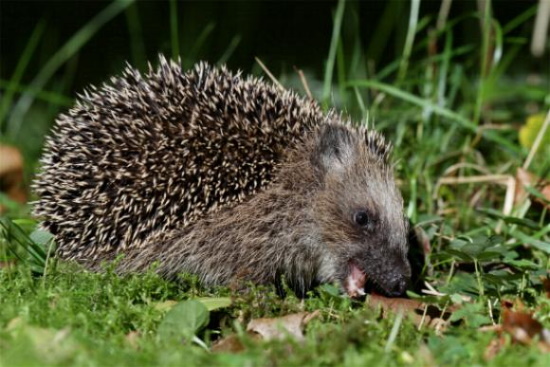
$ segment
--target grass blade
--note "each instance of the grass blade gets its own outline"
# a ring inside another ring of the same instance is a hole
[[[347,86],[354,87],[367,87],[381,90],[395,97],[423,108],[428,108],[433,110],[433,112],[454,121],[458,122],[463,127],[477,134],[478,128],[472,121],[448,109],[438,105],[430,101],[422,99],[412,94],[387,84],[369,80],[361,80],[359,81],[350,81]],[[506,139],[489,130],[483,131],[483,136],[488,140],[499,143],[512,151],[519,154],[519,148]]]
[[[41,246],[37,244],[17,225],[7,218],[3,217],[0,217],[0,236],[3,237],[7,245],[8,250],[23,263],[30,263],[35,270],[39,271],[44,268],[47,256],[47,254]],[[24,258],[21,254],[18,248],[22,248],[29,256],[29,258]]]
[[[336,11],[330,47],[324,76],[323,95],[323,101],[324,107],[327,107],[329,103],[332,82],[338,46],[344,11],[345,9],[345,0],[339,0]]]
[[[115,0],[87,23],[75,34],[55,53],[32,81],[28,90],[24,93],[15,106],[13,112],[8,121],[6,132],[9,136],[14,137],[18,135],[25,114],[35,99],[36,91],[42,89],[57,70],[73,56],[108,22],[135,1],[133,0]]]
[[[35,50],[38,43],[41,38],[45,28],[45,22],[41,21],[36,26],[21,56],[11,79],[5,85],[1,85],[0,87],[5,88],[5,92],[0,105],[0,132],[4,131],[2,123],[7,115],[9,108],[10,108],[14,93],[18,90],[19,83],[24,72]]]
[[[66,106],[71,106],[73,103],[73,99],[65,96],[56,92],[48,91],[40,89],[33,88],[27,85],[23,85],[18,83],[16,84],[12,81],[0,79],[0,88],[12,88],[14,92],[18,92],[23,93],[27,91],[32,90],[35,94],[35,98],[55,105]]]
[[[133,65],[140,68],[146,65],[146,55],[144,42],[142,34],[142,28],[140,19],[136,4],[132,4],[134,5],[129,6],[125,12],[130,39],[130,45],[132,56]]]
[[[232,39],[227,48],[223,54],[218,61],[217,64],[223,64],[227,63],[227,62],[238,46],[241,40],[241,35],[237,35],[232,38]]]
[[[170,21],[171,37],[172,55],[175,60],[180,56],[179,41],[178,21],[177,6],[177,0],[170,0]]]
[[[408,27],[407,32],[406,39],[401,60],[398,75],[398,82],[402,81],[405,77],[407,70],[416,32],[419,14],[420,0],[413,0],[411,4]]]

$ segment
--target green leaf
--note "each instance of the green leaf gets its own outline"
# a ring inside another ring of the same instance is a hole
[[[516,224],[522,226],[527,227],[531,229],[538,230],[540,229],[540,225],[534,221],[529,219],[516,217],[506,216],[502,212],[489,208],[484,208],[476,210],[496,219],[502,219],[505,223],[512,224]]]
[[[436,223],[439,223],[445,220],[441,216],[435,215],[426,214],[422,214],[420,215],[419,215],[417,223],[415,223],[415,226],[424,226]]]
[[[455,293],[451,295],[450,298],[454,305],[455,304],[459,304],[459,305],[463,303],[464,302],[463,297],[459,294]]]
[[[468,244],[472,242],[471,241],[460,238],[459,238],[452,240],[449,245],[449,247],[455,250],[460,251],[462,248],[463,247]]]
[[[467,240],[460,238],[453,240],[445,251],[458,257],[466,261],[469,261],[473,259],[484,260],[488,260],[505,255],[508,249],[500,245],[504,240],[504,238],[500,236],[478,236]]]
[[[535,230],[540,230],[541,228],[539,224],[532,220],[524,218],[510,217],[506,217],[505,216],[504,221],[509,224],[515,224]]]
[[[475,258],[477,258],[480,253],[484,250],[484,246],[482,244],[478,243],[470,243],[472,244],[467,244],[462,247],[461,251]]]
[[[493,251],[483,251],[476,256],[477,260],[481,260],[485,261],[495,259],[500,257],[503,255],[499,252]]]
[[[461,308],[457,310],[451,315],[450,320],[452,322],[462,320],[471,328],[477,328],[483,325],[488,324],[492,321],[487,315],[482,314],[483,310],[482,304],[478,303],[472,303],[470,304],[464,304]]]
[[[164,319],[159,326],[158,331],[159,338],[164,341],[184,340],[192,340],[197,333],[209,323],[209,312],[205,305],[201,302],[196,300],[187,300],[176,305],[167,313]]]
[[[36,244],[29,236],[19,225],[5,217],[0,217],[0,238],[4,238],[7,244],[8,250],[21,261],[25,263],[30,263],[32,267],[32,270],[38,273],[42,273],[46,262],[47,254],[43,246]],[[28,261],[19,253],[22,251],[28,255],[29,259]]]
[[[331,284],[327,283],[318,287],[318,290],[323,293],[330,295],[328,296],[336,297],[340,297],[341,295],[339,288]]]
[[[468,293],[474,295],[478,294],[478,287],[477,280],[474,274],[468,273],[459,272],[454,276],[448,284],[441,286],[438,290],[444,293],[450,294],[457,293],[463,294]]]
[[[545,203],[546,203],[550,204],[550,200],[541,192],[534,187],[530,186],[524,186],[524,189],[530,194],[534,196]]]
[[[541,241],[534,238],[525,234],[525,233],[516,230],[510,235],[517,239],[542,251],[548,253],[546,254],[550,254],[550,243]]]
[[[208,311],[213,311],[218,309],[225,308],[229,307],[232,303],[230,298],[228,297],[206,297],[202,298],[196,298],[195,300],[199,301],[200,302],[206,307]]]
[[[459,250],[450,249],[446,249],[445,252],[455,257],[457,257],[463,261],[465,262],[469,262],[473,261],[473,257],[466,253]]]
[[[521,259],[519,260],[505,260],[503,261],[504,263],[515,267],[520,269],[527,270],[532,270],[539,269],[540,267],[541,266],[529,260],[525,259]]]
[[[45,246],[49,244],[51,240],[55,239],[54,238],[53,234],[46,230],[40,229],[36,229],[29,236],[32,241],[38,245]]]

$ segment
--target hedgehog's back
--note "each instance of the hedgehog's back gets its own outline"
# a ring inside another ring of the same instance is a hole
[[[269,183],[286,150],[301,140],[305,133],[320,123],[324,116],[315,102],[297,97],[294,93],[278,91],[275,87],[255,78],[242,79],[238,74],[231,74],[225,68],[215,69],[203,63],[190,72],[183,73],[180,66],[161,57],[159,68],[144,75],[129,67],[120,78],[113,78],[110,84],[86,92],[68,114],[60,116],[46,144],[41,170],[33,186],[39,198],[34,207],[35,215],[42,219],[44,227],[56,235],[59,255],[66,258],[75,258],[88,263],[107,258],[128,246],[138,246],[153,232],[180,228],[194,222],[207,212],[237,203]]]

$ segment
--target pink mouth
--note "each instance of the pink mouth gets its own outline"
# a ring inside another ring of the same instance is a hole
[[[363,271],[356,265],[354,261],[349,261],[349,273],[345,281],[345,288],[349,296],[353,298],[358,297],[365,295],[364,289],[367,277],[364,271]]]

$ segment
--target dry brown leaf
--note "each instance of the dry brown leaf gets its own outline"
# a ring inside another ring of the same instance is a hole
[[[414,230],[417,240],[421,245],[422,250],[424,255],[429,255],[432,251],[429,238],[425,231],[420,227],[415,227]]]
[[[500,336],[499,337],[494,339],[489,343],[485,349],[483,356],[486,361],[489,361],[495,358],[505,345],[506,341],[504,337]]]
[[[312,313],[306,312],[301,312],[280,317],[272,318],[264,318],[251,320],[246,328],[249,333],[254,333],[260,335],[263,340],[284,339],[289,336],[299,341],[304,340],[303,327],[310,321],[319,315],[319,310]]]
[[[133,349],[136,350],[140,349],[138,347],[138,341],[141,336],[141,334],[139,331],[133,330],[135,331],[131,331],[125,335],[125,339],[126,343]]]
[[[4,261],[0,261],[0,269],[12,269],[15,267],[16,263],[16,261],[14,260],[8,260]],[[0,213],[2,212],[0,207]]]
[[[295,340],[300,341],[304,340],[303,329],[310,321],[320,315],[320,310],[311,313],[305,312],[297,313],[275,318],[264,318],[254,319],[249,322],[247,326],[247,333],[254,339],[267,341],[272,340],[281,340],[289,337]],[[245,348],[238,336],[233,334],[221,339],[214,344],[212,348],[212,352],[218,352],[237,353],[242,352]]]
[[[543,288],[546,293],[547,298],[550,298],[550,278],[546,277],[542,279],[542,282]]]
[[[510,338],[512,343],[517,343],[525,345],[530,345],[537,341],[538,348],[543,352],[550,352],[550,331],[544,328],[540,322],[533,318],[533,314],[527,310],[521,299],[515,299],[514,301],[502,300],[502,324],[488,327],[483,327],[478,330],[483,331],[493,331],[497,333],[497,338],[493,339],[486,348],[484,354],[485,361],[492,360],[504,347]],[[506,339],[505,335],[509,335],[511,337]],[[545,287],[550,286],[550,284],[545,284]]]
[[[484,356],[486,360],[493,359],[504,346],[506,342],[505,334],[510,335],[512,342],[527,345],[532,345],[535,339],[540,350],[544,352],[550,352],[550,331],[543,328],[542,324],[536,320],[530,312],[524,311],[525,307],[520,300],[514,302],[506,301],[502,301],[502,325],[495,326],[494,330],[498,332],[498,337],[490,342],[485,351]],[[512,308],[518,309],[514,312]]]
[[[27,200],[27,196],[23,186],[23,159],[19,150],[13,147],[5,145],[0,145],[0,191],[4,192],[10,199],[24,204]],[[0,213],[2,213],[5,209],[0,205]]]
[[[416,300],[401,298],[389,298],[375,294],[371,294],[367,299],[366,303],[371,307],[379,307],[383,310],[382,317],[386,317],[387,311],[391,311],[395,312],[400,311],[404,311],[418,327],[427,326],[442,332],[448,325],[448,320],[451,315],[453,308],[443,311],[434,306]]]
[[[502,330],[502,325],[486,325],[478,328],[479,331],[484,332],[501,332]]]
[[[514,341],[523,344],[530,344],[533,338],[537,336],[541,336],[543,329],[542,324],[533,318],[531,313],[514,311],[506,308],[503,310],[502,317],[503,321],[502,326],[503,331],[511,335]]]
[[[23,161],[22,156],[19,151],[19,150],[13,147],[5,145],[0,145],[0,176],[4,175],[8,172],[16,171],[22,169],[23,165]]]
[[[522,168],[518,168],[516,174],[516,203],[521,203],[527,198],[528,194],[524,187],[531,186],[535,186],[541,193],[546,200],[550,201],[550,182],[547,180],[543,180],[532,173]],[[549,209],[550,209],[550,205],[541,200],[535,197],[534,200]]]
[[[228,336],[217,341],[211,348],[212,352],[225,353],[239,353],[245,350],[245,347],[239,338],[237,334],[233,334]]]

